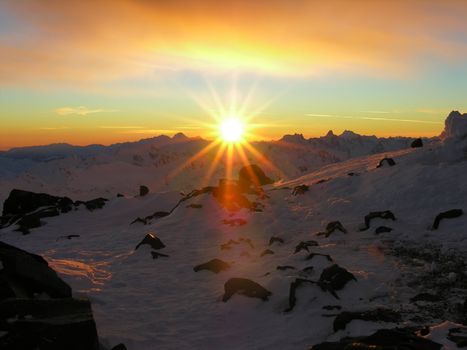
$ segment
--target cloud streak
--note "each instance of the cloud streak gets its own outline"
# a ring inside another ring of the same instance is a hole
[[[438,121],[434,121],[415,119],[390,118],[378,117],[353,116],[345,115],[337,115],[319,114],[309,113],[305,116],[318,117],[326,118],[341,119],[351,119],[364,120],[377,121],[394,122],[409,123],[430,124],[441,125],[445,123]]]
[[[62,107],[55,109],[55,113],[61,116],[73,115],[86,116],[90,114],[101,113],[115,112],[118,110],[110,109],[106,109],[98,108],[94,109],[83,106],[80,106],[76,107]]]

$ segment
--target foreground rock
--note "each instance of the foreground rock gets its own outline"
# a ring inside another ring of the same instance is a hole
[[[225,302],[229,300],[234,294],[238,294],[254,298],[259,298],[266,302],[272,293],[259,284],[251,280],[244,278],[230,278],[224,285],[224,290],[225,292],[222,299]]]
[[[0,258],[3,268],[0,272],[0,350],[33,350],[37,349],[48,350],[68,349],[73,350],[99,350],[99,345],[96,328],[89,300],[72,298],[71,288],[50,268],[45,260],[40,256],[32,254],[2,242],[0,242]]]
[[[207,270],[216,273],[227,270],[232,266],[226,262],[216,258],[204,263],[196,266],[192,269],[196,272],[203,270]]]
[[[141,245],[148,245],[153,249],[158,250],[164,248],[165,248],[165,244],[157,237],[153,234],[152,233],[148,233],[143,239],[135,248],[136,251]]]
[[[364,337],[348,338],[344,338],[337,342],[325,342],[311,347],[311,350],[383,350],[439,350],[443,347],[441,345],[430,340],[420,337],[409,331],[404,329],[385,329],[376,331],[374,334]]]
[[[329,287],[333,290],[340,290],[344,288],[346,284],[352,280],[357,281],[354,275],[345,269],[341,267],[336,264],[324,269],[321,274],[319,281],[322,284]]]

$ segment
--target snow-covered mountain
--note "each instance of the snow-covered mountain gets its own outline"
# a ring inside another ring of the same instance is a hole
[[[0,153],[0,203],[6,198],[10,189],[15,187],[35,191],[41,191],[85,199],[97,196],[114,197],[118,192],[129,195],[136,194],[139,186],[144,184],[153,191],[174,190],[186,191],[209,184],[216,184],[220,178],[226,177],[226,157],[221,157],[209,178],[205,176],[214,160],[219,147],[214,147],[198,158],[194,156],[210,145],[209,141],[198,138],[189,138],[180,133],[171,138],[164,135],[135,142],[116,144],[108,146],[94,145],[82,147],[60,144],[45,146],[17,148]],[[359,156],[407,148],[413,140],[409,138],[378,138],[374,136],[363,136],[347,131],[336,137],[331,130],[325,137],[305,139],[302,135],[287,135],[277,141],[253,142],[252,146],[268,161],[275,166],[266,168],[273,178],[277,180],[296,177],[324,165],[337,162]],[[233,171],[235,174],[245,161],[235,151],[233,162]],[[245,147],[245,154],[250,163],[264,163]]]
[[[467,308],[467,190],[465,179],[467,171],[467,115],[454,112],[447,118],[442,140],[417,148],[396,147],[388,152],[362,155],[363,149],[350,151],[355,157],[338,162],[338,152],[322,166],[313,162],[313,169],[264,187],[264,193],[246,194],[249,201],[256,202],[255,210],[228,211],[212,192],[196,192],[181,203],[179,191],[152,192],[142,197],[128,196],[111,198],[102,209],[88,211],[83,207],[43,220],[45,224],[24,235],[14,231],[15,225],[0,230],[0,240],[43,256],[78,295],[84,293],[90,297],[99,335],[105,346],[123,342],[129,350],[170,349],[306,349],[323,342],[336,342],[346,337],[368,336],[381,329],[402,328],[439,344],[424,343],[415,349],[461,349],[456,344],[466,340]],[[129,172],[149,162],[148,149],[157,150],[161,168],[173,161],[169,154],[178,154],[190,144],[204,141],[187,140],[179,144],[168,143],[168,148],[137,144],[114,148],[107,163],[103,154],[91,159],[69,157],[59,160],[60,164],[81,164],[80,173],[89,182],[98,167],[123,178],[132,176]],[[345,144],[385,144],[382,140],[361,137],[347,132],[342,135],[306,140],[298,135],[284,137],[280,142],[255,144],[262,151],[278,152],[292,164],[310,159],[306,150],[316,150],[316,145],[328,144],[321,151],[341,150],[345,154]],[[262,300],[236,294],[226,299],[226,290],[232,278],[247,278],[273,294]],[[135,246],[150,232],[154,233],[166,246],[156,251],[169,256],[152,259],[150,245]],[[194,267],[216,258],[228,264],[224,272],[194,271]],[[331,281],[326,278],[336,264],[348,272]],[[129,224],[136,218],[164,212],[148,222]],[[329,346],[315,349],[345,349],[344,345]],[[135,153],[143,159],[133,160]],[[67,240],[63,235],[75,235]]]

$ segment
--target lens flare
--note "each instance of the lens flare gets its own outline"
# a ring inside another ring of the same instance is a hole
[[[229,117],[222,121],[219,126],[219,131],[221,139],[225,142],[233,143],[241,141],[243,137],[244,131],[244,124],[239,118],[235,117]]]

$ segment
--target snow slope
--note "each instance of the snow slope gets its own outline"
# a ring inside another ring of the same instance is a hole
[[[466,140],[456,138],[419,149],[408,149],[361,157],[327,165],[298,178],[280,182],[266,188],[267,198],[262,200],[264,212],[241,211],[233,213],[221,208],[211,195],[205,194],[184,203],[169,216],[153,221],[150,225],[130,224],[133,219],[169,209],[182,197],[175,191],[152,193],[144,197],[112,198],[103,209],[89,212],[82,208],[73,212],[44,220],[48,223],[24,237],[10,228],[0,231],[0,240],[44,256],[77,293],[87,293],[91,299],[100,337],[108,344],[125,343],[129,349],[305,349],[318,342],[336,340],[345,336],[369,334],[378,329],[397,325],[354,320],[343,330],[333,332],[332,322],[338,310],[327,311],[322,306],[339,305],[344,310],[366,310],[382,306],[400,311],[403,315],[401,326],[437,325],[445,321],[459,322],[457,310],[467,297],[465,265],[451,265],[447,262],[467,258],[467,215],[443,221],[437,231],[431,229],[434,218],[439,212],[455,208],[467,209],[465,177],[467,171]],[[357,279],[338,292],[339,300],[315,286],[305,286],[298,290],[296,307],[287,313],[289,285],[298,276],[317,280],[322,270],[332,263],[319,256],[307,261],[305,251],[294,254],[295,245],[304,240],[315,240],[320,244],[311,251],[331,255],[336,263],[352,272]],[[236,295],[226,303],[222,302],[223,285],[231,277],[246,277],[258,282],[273,293],[268,302]],[[154,232],[168,246],[162,251],[171,257],[153,260],[147,247],[135,248],[147,232]],[[439,293],[435,284],[441,285],[445,293],[440,311],[433,305],[412,303],[409,299],[421,292]],[[217,257],[233,264],[232,269],[216,274],[207,271],[194,272],[192,267]],[[375,219],[368,231],[358,231],[366,214],[381,210],[392,210],[397,221]],[[349,230],[347,234],[336,231],[329,238],[315,235],[337,219]],[[444,344],[446,349],[456,349],[455,345],[440,334],[445,327],[441,325],[428,336]],[[254,248],[241,242],[229,250],[221,250],[219,245],[242,237],[251,238]],[[244,218],[247,225],[233,227],[223,224],[223,219]],[[292,187],[302,184],[310,185],[309,191],[302,195],[291,195]],[[375,167],[383,157],[392,157],[397,164],[392,167]],[[373,232],[378,225],[390,226],[394,231],[378,235]],[[271,236],[279,236],[285,240],[284,244],[267,245]],[[277,271],[277,265],[292,265],[296,270]],[[420,252],[450,259],[424,259]],[[259,257],[265,248],[273,250],[275,254]],[[78,233],[79,238],[68,240],[59,237]],[[202,208],[185,207],[193,203],[202,204]],[[313,265],[312,272],[299,271]]]

